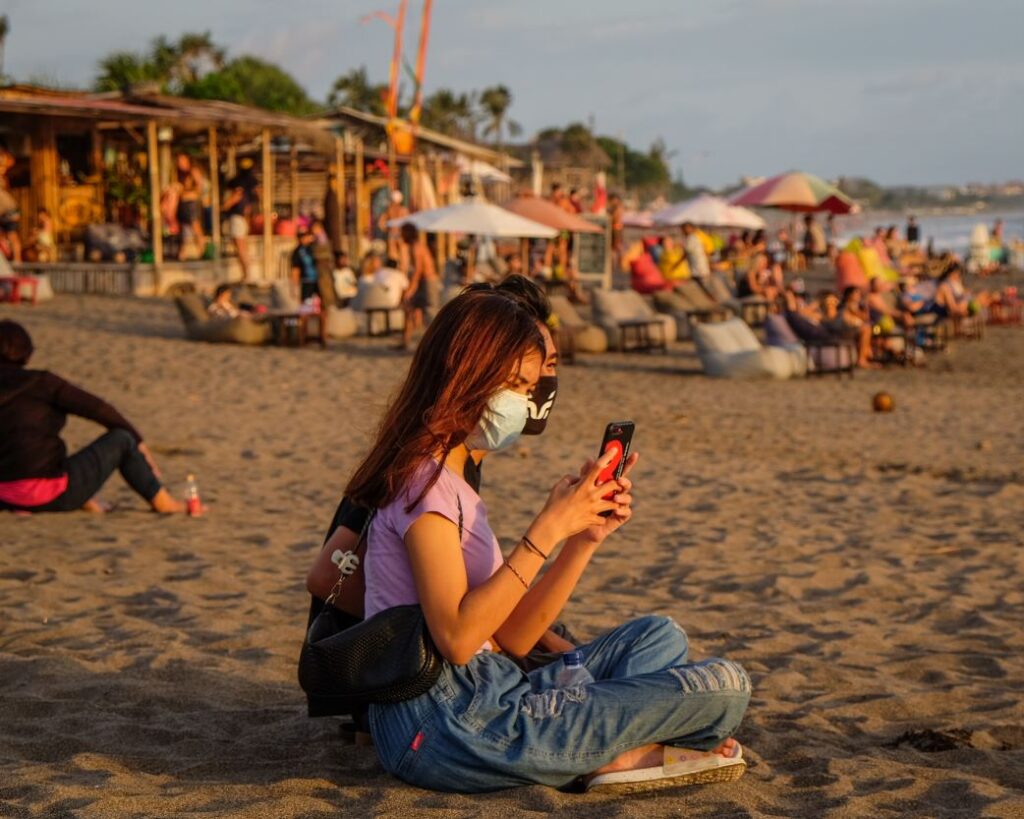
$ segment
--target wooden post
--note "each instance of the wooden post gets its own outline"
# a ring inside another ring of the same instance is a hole
[[[270,139],[270,129],[264,128],[261,135],[262,151],[262,198],[261,207],[263,218],[263,281],[270,281],[276,272],[272,269],[273,239],[272,213],[273,209],[273,170],[271,162]]]
[[[290,200],[291,218],[293,222],[298,218],[299,202],[299,182],[298,171],[299,167],[298,148],[297,144],[292,140],[290,148],[289,180],[290,188]]]
[[[358,138],[355,147],[355,221],[355,251],[358,255],[361,251],[361,240],[363,236],[363,202],[364,168],[364,151],[362,138]]]
[[[335,154],[336,180],[335,193],[337,205],[337,217],[336,234],[339,240],[339,250],[349,251],[349,243],[345,234],[346,220],[345,155],[342,141],[340,137],[335,137]]]
[[[219,181],[219,166],[217,132],[216,127],[208,127],[208,153],[210,181],[211,211],[211,237],[214,247],[214,258],[219,260],[221,256],[221,244],[222,238],[221,207]]]
[[[440,207],[447,204],[441,196],[441,160],[439,156],[435,154],[432,158],[433,166],[433,182],[437,199],[437,205]],[[447,250],[447,242],[444,236],[438,235],[436,242],[436,248],[437,264],[438,270],[443,270],[448,257]]]
[[[24,214],[21,223],[21,237],[23,241],[28,240],[28,232],[34,223],[34,211],[40,207],[46,207],[54,222],[55,233],[59,235],[62,229],[60,218],[59,156],[57,150],[56,135],[52,118],[45,118],[31,136],[30,151],[30,177],[32,184],[32,215]]]
[[[157,123],[151,120],[147,124],[147,136],[148,158],[151,205],[150,210],[154,265],[159,293],[159,274],[163,263],[162,218],[160,207],[159,148],[157,140]]]

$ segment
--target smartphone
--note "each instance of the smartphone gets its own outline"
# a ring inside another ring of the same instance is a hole
[[[621,477],[630,449],[635,427],[633,421],[624,421],[607,424],[600,450],[599,457],[611,450],[615,452],[615,457],[600,473],[598,477],[598,485],[613,480],[617,480]],[[600,514],[605,517],[609,517],[612,513],[612,509]],[[615,492],[609,492],[604,499],[612,498]]]

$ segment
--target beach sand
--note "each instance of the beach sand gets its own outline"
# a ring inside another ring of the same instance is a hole
[[[598,553],[563,616],[575,630],[590,637],[637,614],[671,614],[687,629],[695,658],[721,654],[744,663],[756,689],[740,735],[750,767],[740,782],[627,797],[571,795],[537,787],[477,796],[432,793],[409,787],[383,773],[371,751],[341,742],[336,719],[308,720],[295,672],[308,604],[303,580],[350,471],[409,360],[378,340],[335,344],[329,349],[251,349],[186,342],[172,303],[65,296],[35,309],[0,307],[31,329],[38,351],[34,361],[109,399],[142,429],[177,494],[192,470],[211,511],[201,519],[161,519],[148,512],[115,475],[102,495],[120,506],[112,515],[0,516],[0,815],[60,817],[244,816],[249,817],[412,816],[733,817],[1024,816],[1024,436],[1024,331],[994,328],[982,343],[957,342],[950,354],[930,357],[928,367],[790,382],[729,383],[706,380],[685,345],[667,356],[605,356],[563,368],[549,432],[487,462],[483,494],[503,544],[524,530],[556,479],[595,451],[605,422],[630,418],[637,422],[636,519]],[[70,446],[82,446],[100,430],[76,419],[65,430]],[[873,415],[869,399],[880,388],[893,393],[897,410]]]

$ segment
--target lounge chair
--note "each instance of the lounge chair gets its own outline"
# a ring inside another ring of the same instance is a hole
[[[804,376],[807,372],[807,352],[801,347],[762,347],[750,327],[741,319],[733,318],[723,322],[696,325],[692,328],[698,356],[707,375],[717,378],[736,378],[740,379],[765,378],[786,379],[797,376]]]
[[[677,332],[676,323],[672,316],[660,314],[638,293],[632,290],[605,290],[597,289],[591,292],[594,321],[606,334],[609,349],[622,350],[628,348],[637,328],[647,327],[646,332],[636,332],[636,339],[640,347],[646,339],[648,345],[663,347],[676,340]]]
[[[603,353],[608,349],[607,337],[602,329],[584,320],[565,295],[550,295],[549,299],[553,314],[557,317],[559,324],[559,335],[560,355],[571,362],[574,352]]]
[[[404,327],[405,314],[401,307],[401,293],[394,294],[382,285],[364,277],[359,281],[357,294],[350,305],[357,313],[365,314],[365,333],[370,336],[380,336],[400,332]]]
[[[708,294],[720,305],[730,308],[734,314],[739,316],[748,324],[752,326],[760,326],[768,315],[769,301],[757,296],[749,296],[740,298],[736,295],[732,286],[721,273],[713,272],[707,280],[706,285]]]
[[[204,302],[198,294],[186,293],[174,299],[184,324],[187,337],[193,340],[215,343],[233,343],[251,345],[259,345],[267,343],[272,335],[269,323],[257,321],[247,316],[241,316],[234,318],[217,318],[209,316]]]
[[[772,314],[767,317],[764,326],[767,347],[791,351],[801,345],[806,351],[806,372],[807,376],[834,373],[841,377],[844,373],[853,376],[857,360],[857,350],[854,341],[845,339],[827,340],[814,340],[804,339],[798,336],[785,316],[780,314]]]

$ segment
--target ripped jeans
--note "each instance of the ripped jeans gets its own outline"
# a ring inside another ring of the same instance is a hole
[[[533,784],[562,787],[608,763],[624,751],[656,742],[697,749],[713,749],[737,730],[751,695],[750,681],[740,665],[720,658],[689,663],[687,636],[671,618],[652,615],[627,623],[580,647],[594,684],[566,689],[553,688],[560,662],[525,673],[501,653],[483,652],[461,667],[446,663],[438,682],[423,696],[399,704],[370,706],[369,721],[378,756],[385,769],[410,784],[439,791],[480,792]]]

